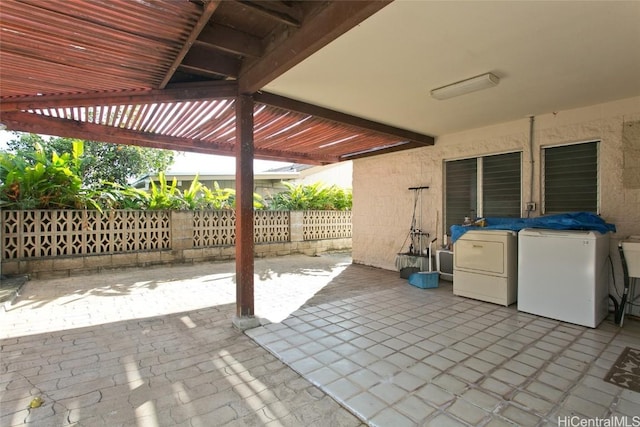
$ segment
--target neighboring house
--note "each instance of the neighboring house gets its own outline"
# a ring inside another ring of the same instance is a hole
[[[254,192],[267,199],[273,195],[287,190],[283,181],[307,185],[317,182],[321,182],[329,186],[334,185],[343,188],[351,188],[352,161],[322,166],[318,166],[299,164],[293,164],[260,172],[254,174]],[[209,188],[213,188],[215,182],[222,188],[230,188],[235,189],[235,173],[224,173],[170,170],[165,173],[167,181],[171,182],[175,177],[179,189],[183,190],[188,188],[197,175],[198,181]],[[147,175],[133,182],[133,187],[149,190],[151,181],[158,183],[158,176]]]
[[[179,189],[183,190],[188,189],[194,179],[198,176],[198,181],[205,186],[209,188],[213,188],[216,181],[220,188],[228,188],[235,189],[235,174],[220,174],[203,172],[198,174],[192,171],[170,171],[166,173],[167,182],[171,182],[175,177]],[[274,194],[287,190],[282,181],[291,181],[298,178],[299,172],[274,172],[268,171],[254,174],[254,192],[266,198]],[[158,175],[152,176],[147,175],[134,182],[133,186],[137,188],[149,189],[151,180],[158,184]]]
[[[289,171],[298,173],[298,177],[291,181],[297,184],[302,184],[306,185],[321,182],[328,186],[336,186],[345,189],[352,189],[352,183],[353,161],[346,161],[338,163],[320,166],[300,164],[293,164],[279,168],[270,169],[269,172],[285,172]]]

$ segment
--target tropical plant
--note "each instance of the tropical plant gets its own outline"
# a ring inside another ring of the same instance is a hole
[[[332,192],[333,202],[335,210],[351,210],[353,203],[353,195],[351,189],[342,189],[336,186],[332,187]]]
[[[154,210],[180,210],[185,209],[188,207],[177,187],[177,179],[174,177],[170,185],[168,182],[163,171],[158,174],[158,186],[155,182],[151,181],[150,186],[150,193],[148,203],[148,208]]]
[[[236,190],[229,188],[221,188],[217,182],[213,182],[213,189],[209,189],[208,187],[202,187],[203,196],[201,208],[206,209],[234,209],[236,205]],[[258,193],[253,193],[253,206],[255,210],[264,209],[264,203],[262,198]]]
[[[88,184],[83,182],[83,174],[91,160],[87,155],[85,142],[80,140],[71,141],[71,149],[59,155],[50,145],[46,149],[38,135],[30,135],[34,149],[19,148],[16,153],[0,152],[0,203],[4,206],[16,209],[34,209],[89,208],[101,210],[108,209],[151,209],[156,210],[235,209],[236,191],[229,188],[221,188],[216,181],[211,189],[201,184],[196,176],[187,189],[180,191],[175,177],[169,183],[164,172],[159,172],[157,182],[151,182],[149,193],[115,181],[104,181]],[[277,194],[272,198],[269,208],[273,210],[350,210],[352,203],[351,191],[341,189],[335,186],[327,187],[320,183],[308,185],[296,185],[284,181],[287,191]],[[262,209],[266,206],[260,195],[253,193],[253,209]],[[64,147],[67,141],[59,137],[52,145]]]
[[[143,210],[147,209],[149,202],[149,193],[144,190],[111,182],[103,182],[102,188],[93,190],[92,197],[101,209],[120,209]]]
[[[155,174],[161,170],[165,170],[173,163],[174,151],[154,149],[135,146],[91,141],[84,141],[84,152],[82,158],[82,164],[78,172],[85,187],[90,188],[98,188],[102,186],[102,182],[111,182],[126,186],[129,179],[135,177]],[[54,153],[71,153],[74,140],[69,138],[54,137],[46,139],[36,134],[21,133],[15,132],[15,138],[7,143],[8,151],[27,159],[31,157],[36,143],[42,147],[42,151],[49,157]]]
[[[269,204],[269,209],[274,210],[347,210],[352,208],[352,194],[350,190],[342,189],[336,186],[326,187],[323,183],[319,182],[307,185],[281,182],[288,190],[279,193],[272,197]]]
[[[262,196],[261,196],[257,193],[253,193],[253,205],[254,209],[259,210],[264,209],[265,207]]]
[[[83,187],[80,172],[82,165],[83,145],[82,141],[73,141],[71,152],[64,153],[60,155],[54,151],[49,156],[39,143],[35,143],[33,151],[26,156],[0,152],[0,197],[6,206],[21,209],[47,209],[70,208],[100,208],[93,199],[90,191]]]
[[[186,208],[191,210],[200,209],[203,203],[203,194],[202,189],[205,187],[198,181],[198,175],[192,180],[192,181],[188,189],[183,190],[181,196]]]
[[[202,207],[206,209],[233,209],[235,205],[235,190],[227,188],[222,189],[217,182],[213,182],[213,189],[202,186],[203,198],[203,203]]]

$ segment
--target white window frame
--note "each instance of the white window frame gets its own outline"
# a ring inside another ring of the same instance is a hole
[[[445,159],[443,167],[444,209],[444,224],[447,229],[451,224],[447,224],[447,205],[448,203],[446,199],[447,191],[447,163],[463,160],[467,160],[476,159],[477,163],[476,170],[476,203],[475,216],[480,217],[484,217],[484,209],[483,202],[484,196],[483,173],[484,159],[488,157],[497,156],[507,154],[520,154],[520,175],[519,179],[520,183],[520,199],[518,204],[520,213],[523,205],[523,162],[523,150],[518,150],[516,151],[508,151],[478,156],[474,156],[452,159]],[[461,224],[465,218],[460,218],[460,222]],[[472,215],[471,211],[468,215]]]
[[[541,204],[541,210],[542,214],[555,214],[560,213],[563,211],[549,211],[547,207],[547,189],[545,185],[546,181],[546,155],[545,150],[561,147],[574,146],[584,144],[597,143],[596,154],[596,209],[595,213],[600,215],[601,203],[601,174],[600,167],[601,163],[600,159],[601,145],[602,141],[598,139],[590,140],[542,146],[540,154],[541,163],[540,172]],[[564,212],[571,212],[571,210],[565,210]]]

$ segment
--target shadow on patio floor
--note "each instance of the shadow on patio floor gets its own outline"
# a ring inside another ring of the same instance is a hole
[[[134,270],[98,275],[29,282],[9,311],[0,313],[2,329],[0,372],[0,425],[162,425],[228,425],[357,426],[363,421],[380,426],[424,425],[437,426],[557,425],[561,417],[588,418],[637,415],[640,395],[602,380],[624,347],[640,348],[640,322],[630,319],[621,330],[608,320],[595,330],[517,312],[517,306],[504,307],[453,296],[450,282],[441,281],[440,288],[423,290],[411,286],[395,272],[351,264],[349,254],[333,254],[320,257],[297,256],[256,260],[256,315],[272,322],[247,332],[261,347],[230,325],[235,309],[234,263],[222,263]],[[29,401],[38,395],[44,399],[43,407],[27,410]]]
[[[232,326],[231,319],[235,311],[234,263],[213,263],[169,268],[139,269],[63,279],[30,281],[9,311],[0,311],[1,330],[4,337],[0,342],[0,426],[122,425],[235,426],[245,425],[294,426],[360,426],[361,421]],[[267,272],[256,283],[257,306],[269,317],[271,303],[282,309],[294,305],[284,317],[296,309],[320,287],[345,268],[350,259],[348,254],[320,257],[290,257],[256,261],[256,273]],[[34,396],[45,400],[41,407],[28,409]]]

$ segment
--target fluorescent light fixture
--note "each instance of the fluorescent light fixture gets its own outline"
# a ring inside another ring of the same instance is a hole
[[[436,99],[443,100],[495,86],[499,83],[499,77],[491,73],[486,73],[471,78],[454,83],[438,88],[431,90],[431,96]]]

